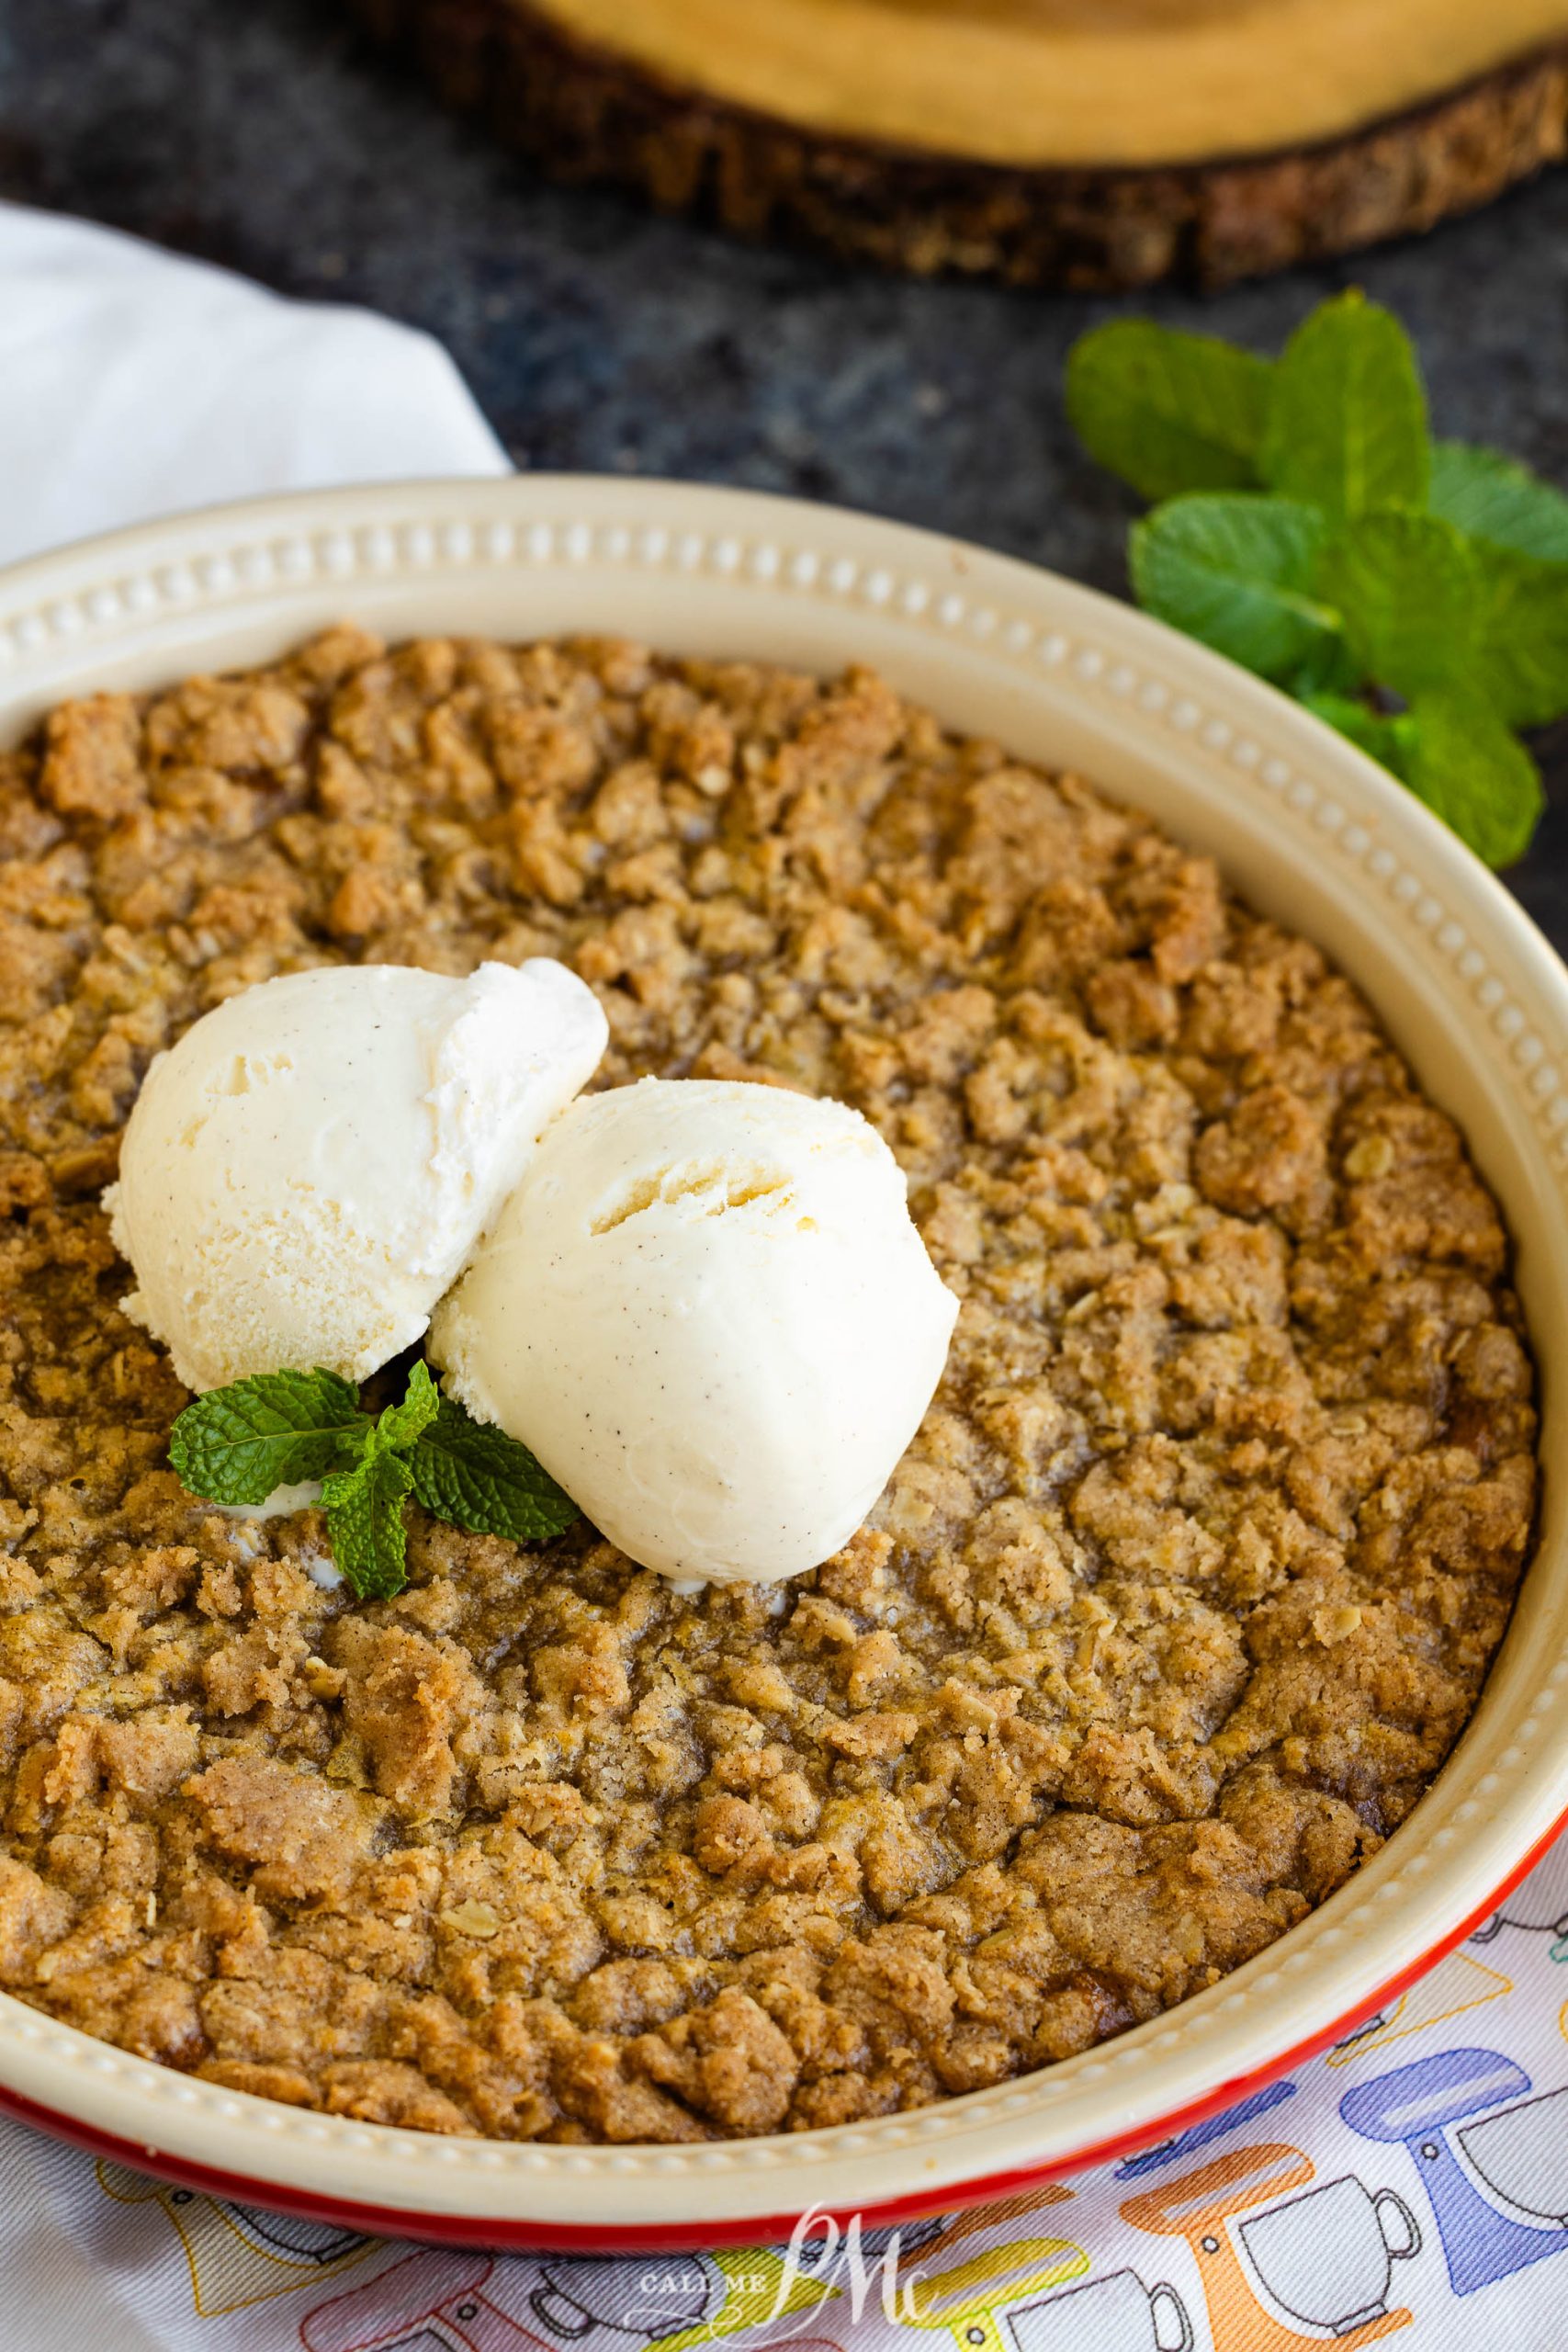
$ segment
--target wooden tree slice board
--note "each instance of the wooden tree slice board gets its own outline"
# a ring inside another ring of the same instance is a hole
[[[743,233],[802,233],[844,254],[916,270],[994,274],[1014,282],[1101,288],[1142,286],[1176,272],[1213,285],[1370,244],[1476,207],[1568,152],[1568,0],[347,0],[371,29],[410,50],[447,101],[475,110],[555,176],[634,185],[667,209],[702,208]]]

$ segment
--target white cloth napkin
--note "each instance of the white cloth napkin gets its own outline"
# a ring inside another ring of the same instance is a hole
[[[978,2352],[1290,2352],[1312,2342],[1356,2346],[1392,2332],[1415,2352],[1563,2352],[1568,2335],[1568,1839],[1487,1926],[1357,2036],[1167,2145],[1044,2194],[904,2231],[890,2316],[882,2306],[888,2233],[871,2233],[859,2263],[807,2259],[789,2280],[781,2252],[630,2257],[613,2262],[414,2250],[167,2188],[0,2120],[0,2352],[693,2352],[732,2337],[739,2351]],[[506,462],[444,354],[425,338],[356,311],[300,306],[99,231],[0,206],[0,556],[226,495],[403,475],[503,472]]]
[[[0,562],[161,514],[260,492],[420,476],[504,474],[509,462],[445,351],[429,337],[359,310],[287,301],[227,272],[174,256],[114,232],[15,206],[0,205]]]

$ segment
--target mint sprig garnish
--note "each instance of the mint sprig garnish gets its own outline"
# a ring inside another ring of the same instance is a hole
[[[228,1505],[259,1505],[278,1487],[320,1479],[355,1459],[368,1420],[359,1410],[357,1388],[328,1370],[284,1371],[256,1375],[203,1395],[175,1420],[170,1441],[170,1463],[191,1493]]]
[[[1156,504],[1131,534],[1132,584],[1145,608],[1284,688],[1398,776],[1492,865],[1509,863],[1527,848],[1543,803],[1539,769],[1514,729],[1544,726],[1568,710],[1568,498],[1499,451],[1431,437],[1417,355],[1397,319],[1353,290],[1322,304],[1300,327],[1277,362],[1145,321],[1117,322],[1084,335],[1068,356],[1067,412],[1092,455]]]
[[[493,1533],[519,1543],[545,1541],[564,1531],[579,1515],[577,1507],[525,1448],[494,1426],[476,1422],[449,1397],[441,1397],[437,1415],[422,1435],[411,1457],[414,1493],[423,1506],[433,1514],[475,1532]]]
[[[395,1454],[409,1453],[437,1417],[442,1399],[426,1365],[421,1361],[412,1366],[403,1400],[383,1409],[375,1425],[375,1451]]]
[[[332,1474],[323,1483],[321,1496],[334,1562],[359,1599],[387,1599],[401,1590],[406,1581],[407,1527],[403,1506],[415,1483],[410,1466],[398,1453],[374,1443],[362,1461],[351,1470]]]
[[[525,1447],[497,1429],[475,1422],[457,1403],[440,1395],[424,1363],[415,1363],[403,1397],[374,1418],[361,1409],[355,1385],[326,1370],[257,1374],[199,1396],[177,1418],[171,1435],[170,1462],[189,1492],[224,1505],[258,1505],[280,1487],[319,1480],[333,1559],[358,1599],[389,1599],[406,1583],[406,1502],[412,1494],[431,1514],[475,1532],[495,1533],[519,1543],[545,1541],[564,1531],[581,1514]]]

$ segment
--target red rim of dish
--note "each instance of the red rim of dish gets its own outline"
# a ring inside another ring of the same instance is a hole
[[[788,2240],[800,2216],[799,2210],[730,2222],[652,2224],[555,2224],[384,2208],[295,2189],[201,2165],[98,2130],[0,2086],[0,2112],[98,2157],[212,2197],[296,2215],[368,2235],[506,2252],[558,2251],[600,2255],[762,2245]],[[853,2208],[808,2209],[847,2226],[852,2212],[864,2227],[895,2224],[1023,2193],[1073,2173],[1132,2154],[1214,2115],[1335,2043],[1408,1987],[1479,1927],[1521,1882],[1568,1827],[1566,1809],[1482,1905],[1356,2007],[1258,2067],[1145,2125],[1041,2164],[1019,2165],[926,2195],[919,2193]]]

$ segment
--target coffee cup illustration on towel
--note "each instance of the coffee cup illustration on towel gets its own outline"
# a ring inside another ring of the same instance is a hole
[[[550,2334],[570,2343],[604,2327],[641,2341],[661,2337],[695,2325],[723,2299],[725,2284],[715,2265],[694,2254],[673,2253],[647,2267],[646,2281],[629,2300],[623,2273],[593,2256],[552,2256],[541,2265],[540,2281],[528,2297],[533,2312]]]
[[[1340,2335],[1382,2317],[1387,2310],[1394,2263],[1416,2255],[1421,2243],[1419,2228],[1407,2204],[1390,2188],[1369,2192],[1358,2178],[1348,2176],[1307,2189],[1286,2202],[1237,2223],[1240,2238],[1255,2272],[1274,2303],[1296,2319]]]
[[[1185,2305],[1174,2288],[1162,2281],[1150,2289],[1129,2268],[1010,2312],[1006,2324],[1016,2352],[1193,2352],[1194,2335]]]
[[[1136,2228],[1186,2242],[1207,2308],[1213,2352],[1298,2352],[1324,2338],[1302,2334],[1303,2324],[1330,2331],[1349,2352],[1411,2324],[1409,2309],[1386,2307],[1392,2261],[1416,2252],[1420,2242],[1415,2220],[1390,2191],[1372,2198],[1353,2177],[1314,2188],[1314,2165],[1304,2151],[1284,2143],[1257,2143],[1235,2149],[1152,2187],[1120,2205],[1121,2217]],[[1388,2228],[1388,2217],[1398,2211],[1398,2235]]]

